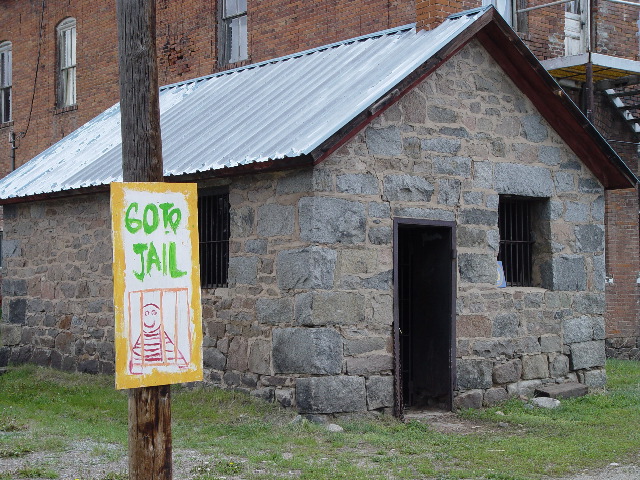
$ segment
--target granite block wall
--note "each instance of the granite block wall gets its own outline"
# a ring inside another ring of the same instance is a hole
[[[0,364],[31,362],[64,370],[97,373],[113,373],[114,365],[113,330],[114,332],[111,230],[108,194],[96,195],[4,207],[5,225],[5,238],[3,252],[3,316],[0,325]]]

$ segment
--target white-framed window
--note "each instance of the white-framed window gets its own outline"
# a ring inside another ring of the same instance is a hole
[[[12,46],[11,42],[2,42],[0,45],[0,123],[10,122],[12,117]]]
[[[248,59],[248,41],[247,18],[247,0],[222,0],[221,17],[221,33],[220,38],[221,42],[220,49],[222,53],[222,64],[233,63]]]
[[[73,18],[67,18],[60,23],[57,28],[58,46],[58,108],[71,106],[76,104],[76,20]]]

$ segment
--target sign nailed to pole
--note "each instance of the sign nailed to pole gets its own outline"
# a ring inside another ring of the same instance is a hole
[[[144,387],[202,380],[202,332],[200,298],[197,217],[197,188],[195,184],[141,183],[111,183],[111,204],[114,259],[113,263],[114,285],[116,368],[116,389]]]

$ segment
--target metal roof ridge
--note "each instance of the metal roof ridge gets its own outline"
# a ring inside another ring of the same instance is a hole
[[[488,4],[490,5],[487,5],[452,14],[445,18],[448,20],[453,20],[466,16],[474,15],[474,14],[488,10],[491,8],[495,8],[492,4]]]
[[[383,30],[320,46],[267,60],[222,71],[162,86],[158,89],[162,91],[177,87],[199,82],[226,75],[229,75],[243,70],[247,70],[256,68],[271,64],[289,60],[295,58],[308,55],[329,49],[373,38],[397,34],[405,32],[415,28],[416,23],[411,23]]]

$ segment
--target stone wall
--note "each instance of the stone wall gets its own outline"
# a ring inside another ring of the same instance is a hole
[[[597,387],[604,383],[604,200],[602,188],[477,43],[465,49],[316,168],[245,179],[231,183],[233,257],[229,274],[234,287],[212,291],[205,295],[208,345],[205,352],[212,381],[251,390],[311,413],[374,409],[392,406],[393,339],[392,240],[394,216],[458,222],[457,406],[492,404],[518,394],[529,394],[541,383],[575,380]],[[492,285],[498,246],[497,211],[499,193],[545,198],[541,221],[549,224],[549,251],[540,266],[539,287],[497,289]]]
[[[95,373],[114,372],[113,327],[112,251],[109,201],[107,193],[46,202],[5,206],[5,238],[3,244],[3,296],[2,321],[0,325],[0,364],[31,362],[65,370]]]
[[[477,406],[494,403],[516,394],[529,394],[538,384],[576,379],[594,387],[604,383],[604,197],[600,185],[479,45],[474,41],[317,167],[210,182],[206,185],[227,185],[230,193],[231,221],[229,287],[203,291],[204,355],[206,381],[247,392],[310,413],[356,412],[387,409],[393,405],[393,217],[454,221],[458,224],[457,359],[457,406]],[[5,296],[9,307],[3,311],[1,361],[26,361],[88,371],[109,371],[113,368],[109,225],[106,195],[16,206],[8,209]],[[498,244],[497,209],[500,194],[536,197],[543,205],[539,220],[546,225],[548,250],[539,260],[538,287],[498,289],[493,285]]]

